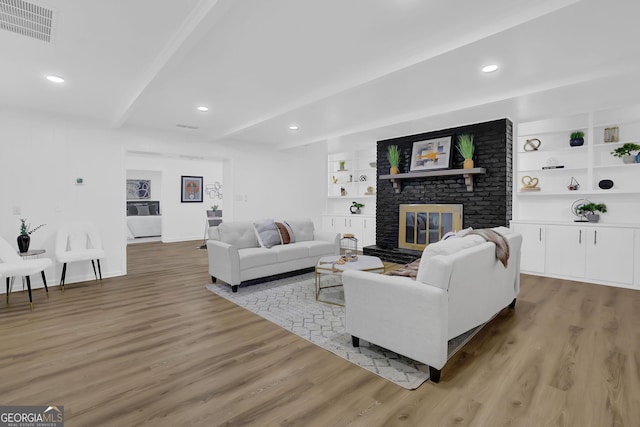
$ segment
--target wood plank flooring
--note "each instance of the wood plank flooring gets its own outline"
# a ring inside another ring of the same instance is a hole
[[[410,392],[346,361],[207,291],[207,251],[196,249],[200,242],[169,243],[148,243],[128,246],[129,276],[103,280],[103,287],[93,281],[68,285],[63,293],[51,286],[49,299],[42,288],[34,292],[34,312],[29,312],[27,292],[12,293],[10,306],[0,304],[0,405],[64,405],[66,426],[244,426],[640,426],[640,291],[630,290],[523,275],[521,293],[515,311],[505,310],[445,366],[440,384],[427,383]]]

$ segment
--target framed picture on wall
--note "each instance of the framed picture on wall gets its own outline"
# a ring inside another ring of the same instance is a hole
[[[451,149],[451,136],[427,140],[417,141],[413,143],[410,171],[424,171],[446,169],[450,169]]]
[[[151,192],[151,181],[144,179],[127,179],[126,183],[127,185],[127,200],[151,199]]]
[[[616,125],[615,127],[611,127],[607,128],[604,129],[604,142],[607,143],[614,142],[618,142],[619,140],[619,129]]]
[[[181,203],[187,203],[191,202],[202,203],[203,201],[203,176],[181,176]]]

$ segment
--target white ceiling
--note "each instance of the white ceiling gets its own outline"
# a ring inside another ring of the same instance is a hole
[[[54,35],[52,44],[0,29],[0,106],[86,117],[102,121],[111,126],[145,128],[196,135],[210,142],[235,141],[289,147],[327,140],[376,140],[486,120],[508,117],[515,121],[532,120],[552,115],[640,102],[640,24],[639,0],[449,0],[134,0],[41,0],[34,3],[54,10]],[[57,86],[42,78],[49,73],[64,76],[66,83]],[[491,62],[502,66],[493,74],[480,73],[480,67]],[[206,114],[195,111],[198,104],[211,108]],[[300,125],[299,131],[288,131],[289,124]],[[178,123],[199,129],[178,128]]]

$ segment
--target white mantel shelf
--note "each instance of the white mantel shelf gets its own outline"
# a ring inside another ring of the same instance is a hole
[[[471,168],[467,169],[452,169],[433,171],[404,173],[396,174],[380,175],[378,179],[390,180],[397,194],[401,192],[401,181],[404,179],[411,179],[440,176],[450,176],[463,175],[465,179],[465,184],[467,188],[467,191],[473,191],[473,175],[482,174],[486,173],[486,168]]]

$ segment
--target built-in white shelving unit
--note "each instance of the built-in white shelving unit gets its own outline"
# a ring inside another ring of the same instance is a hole
[[[375,244],[375,225],[377,180],[376,157],[376,150],[375,146],[370,149],[364,149],[328,154],[327,183],[327,210],[323,216],[322,228],[326,231],[354,234],[359,241],[359,248]],[[364,204],[360,214],[351,214],[349,208],[353,201]]]
[[[640,105],[607,110],[593,111],[519,124],[514,142],[514,190],[512,227],[523,234],[521,272],[623,287],[640,288],[640,267],[637,261],[640,257],[640,164],[624,164],[621,159],[609,153],[626,142],[640,143]],[[600,223],[577,222],[571,207],[579,199],[606,204],[608,212],[600,215]],[[569,145],[570,134],[575,131],[585,132],[584,145],[575,147]],[[540,191],[522,191],[524,176],[526,181],[537,180]],[[525,151],[525,143],[533,138],[541,141],[537,150]],[[618,141],[605,142],[605,137],[617,127]],[[610,189],[601,189],[598,184],[603,180],[613,180],[614,186]],[[567,188],[573,178],[580,184],[577,190]],[[553,165],[565,166],[557,169],[542,169]]]

